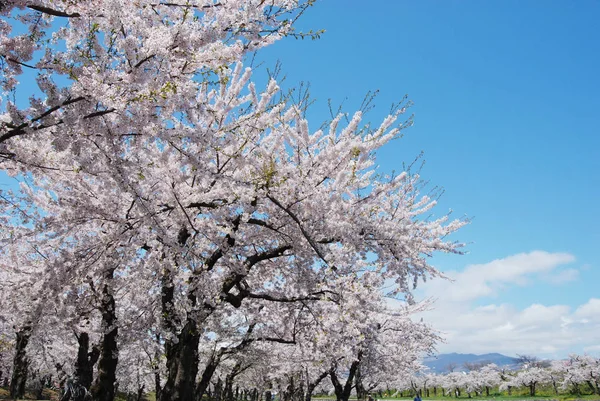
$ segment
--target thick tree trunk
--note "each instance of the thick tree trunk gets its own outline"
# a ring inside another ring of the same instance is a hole
[[[359,400],[366,400],[367,396],[367,393],[363,384],[362,379],[361,370],[359,365],[356,370],[355,377],[355,386],[357,398]]]
[[[26,348],[32,332],[32,327],[28,324],[16,332],[16,340],[15,355],[13,361],[13,369],[9,392],[12,399],[21,399],[24,397],[28,371],[29,363],[26,353]]]
[[[178,342],[176,343],[171,340],[165,341],[165,348],[167,359],[167,381],[162,391],[162,401],[194,401],[195,382],[198,371],[198,364],[199,360],[198,349],[200,338],[196,322],[192,319],[188,319],[181,332],[178,336]]]
[[[112,280],[115,269],[111,268],[105,274],[105,282],[102,292],[103,297],[101,303],[102,324],[103,332],[100,355],[98,365],[98,374],[96,379],[91,388],[91,393],[94,401],[113,401],[116,393],[116,370],[118,362],[118,353],[117,342],[118,330],[115,304],[115,300],[112,294]]]
[[[362,352],[359,352],[358,358],[351,364],[346,382],[343,386],[339,381],[334,368],[330,372],[330,376],[332,383],[334,387],[334,391],[336,396],[336,401],[348,401],[350,397],[353,384],[357,369],[359,368],[360,362],[362,356]]]
[[[197,401],[201,400],[203,395],[206,393],[209,386],[214,373],[219,364],[220,360],[220,355],[212,356],[204,370],[202,374],[201,378],[196,387],[196,392],[195,396]]]
[[[223,384],[221,378],[219,377],[216,384],[215,383],[214,389],[213,400],[216,401],[221,401],[222,399],[222,394]]]
[[[155,397],[157,401],[160,401],[162,398],[162,391],[160,373],[158,367],[156,367],[154,371],[155,392]]]
[[[308,381],[308,372],[307,375],[307,380],[306,391],[304,399],[304,401],[311,401],[313,393],[315,389],[323,379],[325,379],[329,373],[330,372],[326,371],[320,374],[314,382],[312,382]]]
[[[98,360],[100,353],[98,348],[94,347],[90,353],[89,348],[89,334],[83,331],[77,338],[79,345],[77,359],[75,363],[75,377],[78,379],[79,383],[89,390],[91,387],[93,379],[93,367]]]
[[[226,401],[234,401],[233,387],[233,383],[237,372],[241,366],[239,362],[234,368],[232,372],[231,372],[227,375],[225,380],[224,399]]]
[[[171,273],[168,268],[164,270],[162,278],[161,299],[163,318],[163,325],[166,331],[177,336],[177,343],[170,339],[165,340],[165,351],[167,370],[167,380],[161,392],[162,397],[160,401],[195,401],[194,395],[196,388],[195,382],[198,371],[199,356],[198,349],[200,338],[196,320],[189,313],[181,331],[177,333],[180,322],[172,308],[174,301],[174,286]],[[178,243],[183,247],[191,235],[184,226],[178,233]],[[196,308],[198,302],[192,289],[188,295],[192,308]],[[189,286],[194,287],[193,276]],[[176,259],[173,264],[178,265]]]

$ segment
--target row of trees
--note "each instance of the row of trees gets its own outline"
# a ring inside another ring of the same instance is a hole
[[[589,393],[600,395],[600,358],[589,355],[579,355],[573,354],[566,360],[541,361],[534,358],[525,358],[525,362],[516,370],[499,367],[494,364],[469,364],[464,371],[455,371],[444,374],[434,374],[430,373],[416,376],[405,380],[397,389],[402,392],[421,392],[427,397],[440,395],[453,396],[490,396],[490,392],[494,390],[506,391],[510,396],[515,390],[526,389],[531,397],[536,396],[538,390],[542,387],[550,389],[553,394],[557,395],[561,392],[567,392],[578,395]]]
[[[430,217],[436,201],[423,194],[419,177],[409,171],[385,176],[376,170],[375,151],[399,136],[408,123],[402,119],[406,104],[398,104],[378,127],[362,123],[362,113],[333,115],[316,130],[308,128],[306,97],[283,94],[272,76],[262,91],[251,81],[253,70],[243,66],[246,56],[286,36],[317,36],[296,31],[293,24],[314,1],[276,0],[134,0],[7,0],[0,5],[0,79],[3,89],[0,124],[0,168],[20,185],[0,191],[0,326],[2,333],[1,377],[10,377],[11,397],[22,397],[28,383],[62,382],[72,375],[99,401],[113,401],[117,389],[140,396],[153,389],[159,400],[193,401],[209,393],[214,399],[256,399],[277,385],[286,399],[306,399],[328,377],[339,400],[347,400],[353,386],[361,393],[418,368],[418,357],[431,350],[437,337],[429,327],[410,318],[427,305],[415,304],[411,292],[419,281],[440,275],[428,262],[434,251],[458,253],[461,245],[447,238],[466,221]],[[387,308],[386,296],[399,299],[397,308]]]

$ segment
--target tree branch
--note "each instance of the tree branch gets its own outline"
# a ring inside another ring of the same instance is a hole
[[[29,5],[28,8],[33,10],[36,11],[50,15],[60,17],[65,17],[69,18],[78,17],[82,16],[78,13],[70,13],[70,14],[63,11],[52,9],[44,6],[34,5]]]
[[[73,99],[68,99],[58,105],[52,107],[47,110],[38,116],[32,119],[28,122],[23,123],[0,136],[0,144],[15,136],[21,135],[25,133],[25,130],[30,124],[40,120],[58,110],[63,107],[86,99],[83,97],[78,97]]]
[[[278,297],[267,294],[247,293],[245,297],[256,299],[261,299],[275,302],[288,303],[298,302],[305,301],[318,301],[324,299],[318,295],[324,295],[332,291],[319,291],[308,295],[295,297]]]
[[[4,57],[7,61],[32,69],[37,69],[37,67],[21,62],[13,58],[5,56],[6,55],[1,55],[1,57]]]
[[[301,222],[297,216],[290,210],[284,206],[277,200],[271,196],[267,194],[267,198],[273,202],[277,206],[288,214],[297,224],[300,230],[307,241],[311,246],[315,252],[325,263],[329,265],[324,255],[319,248],[316,242],[312,239],[308,233],[304,228]],[[332,269],[337,270],[333,266]]]
[[[161,3],[157,3],[151,4],[152,7],[161,6],[178,7],[182,7],[200,9],[207,9],[222,6],[222,3],[217,3],[210,5],[205,5],[201,6],[188,4],[183,4],[168,2],[159,2]]]

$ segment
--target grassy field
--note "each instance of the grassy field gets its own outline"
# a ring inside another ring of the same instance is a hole
[[[548,401],[552,400],[563,401],[575,401],[579,400],[592,401],[600,401],[600,397],[597,395],[575,395],[563,394],[555,395],[541,394],[531,397],[529,395],[519,394],[510,395],[498,394],[491,394],[489,397],[485,396],[471,396],[463,395],[459,397],[448,397],[442,396],[422,397],[423,401],[443,401],[460,400],[469,401],[467,400],[480,401],[490,400],[497,401],[532,401],[539,400]],[[413,397],[385,397],[380,398],[375,395],[372,396],[376,399],[390,401],[412,401]],[[312,398],[315,400],[335,400],[335,397],[327,396],[318,396]]]
[[[54,400],[56,401],[60,399],[60,396],[58,392],[53,390],[47,389],[43,389],[43,400]],[[0,387],[0,399],[9,399],[9,393],[8,388]],[[29,400],[36,400],[36,397],[30,392],[26,392],[24,399]]]
[[[525,394],[514,394],[510,396],[503,394],[492,394],[488,397],[484,396],[477,397],[473,396],[469,398],[466,394],[457,398],[441,396],[423,397],[423,401],[450,401],[455,400],[466,401],[470,400],[477,401],[483,401],[487,400],[494,401],[537,401],[535,400],[546,401],[554,400],[561,401],[600,401],[599,395],[584,395],[578,396],[574,395],[562,394],[557,395],[551,394],[545,394],[542,392],[534,397],[530,397]],[[60,400],[59,392],[48,389],[44,389],[43,395],[45,400]],[[373,397],[376,399],[388,401],[412,401],[414,397],[394,397],[384,396],[380,398],[374,394]],[[335,401],[335,397],[327,396],[315,396],[312,400],[319,401]],[[9,393],[7,388],[0,387],[0,399],[9,399]],[[151,401],[155,401],[154,392],[146,395],[146,400]],[[35,400],[33,394],[28,392],[25,396],[25,400]],[[116,401],[125,401],[121,394],[116,399]]]

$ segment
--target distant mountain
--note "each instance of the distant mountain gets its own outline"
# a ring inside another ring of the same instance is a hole
[[[464,364],[469,363],[477,364],[478,363],[494,363],[502,368],[504,366],[510,369],[516,368],[518,364],[518,359],[497,353],[490,353],[481,355],[469,354],[450,353],[448,354],[441,354],[433,357],[429,357],[424,360],[424,364],[429,367],[432,373],[444,373],[448,372],[450,366],[454,366],[456,371],[466,371]]]

